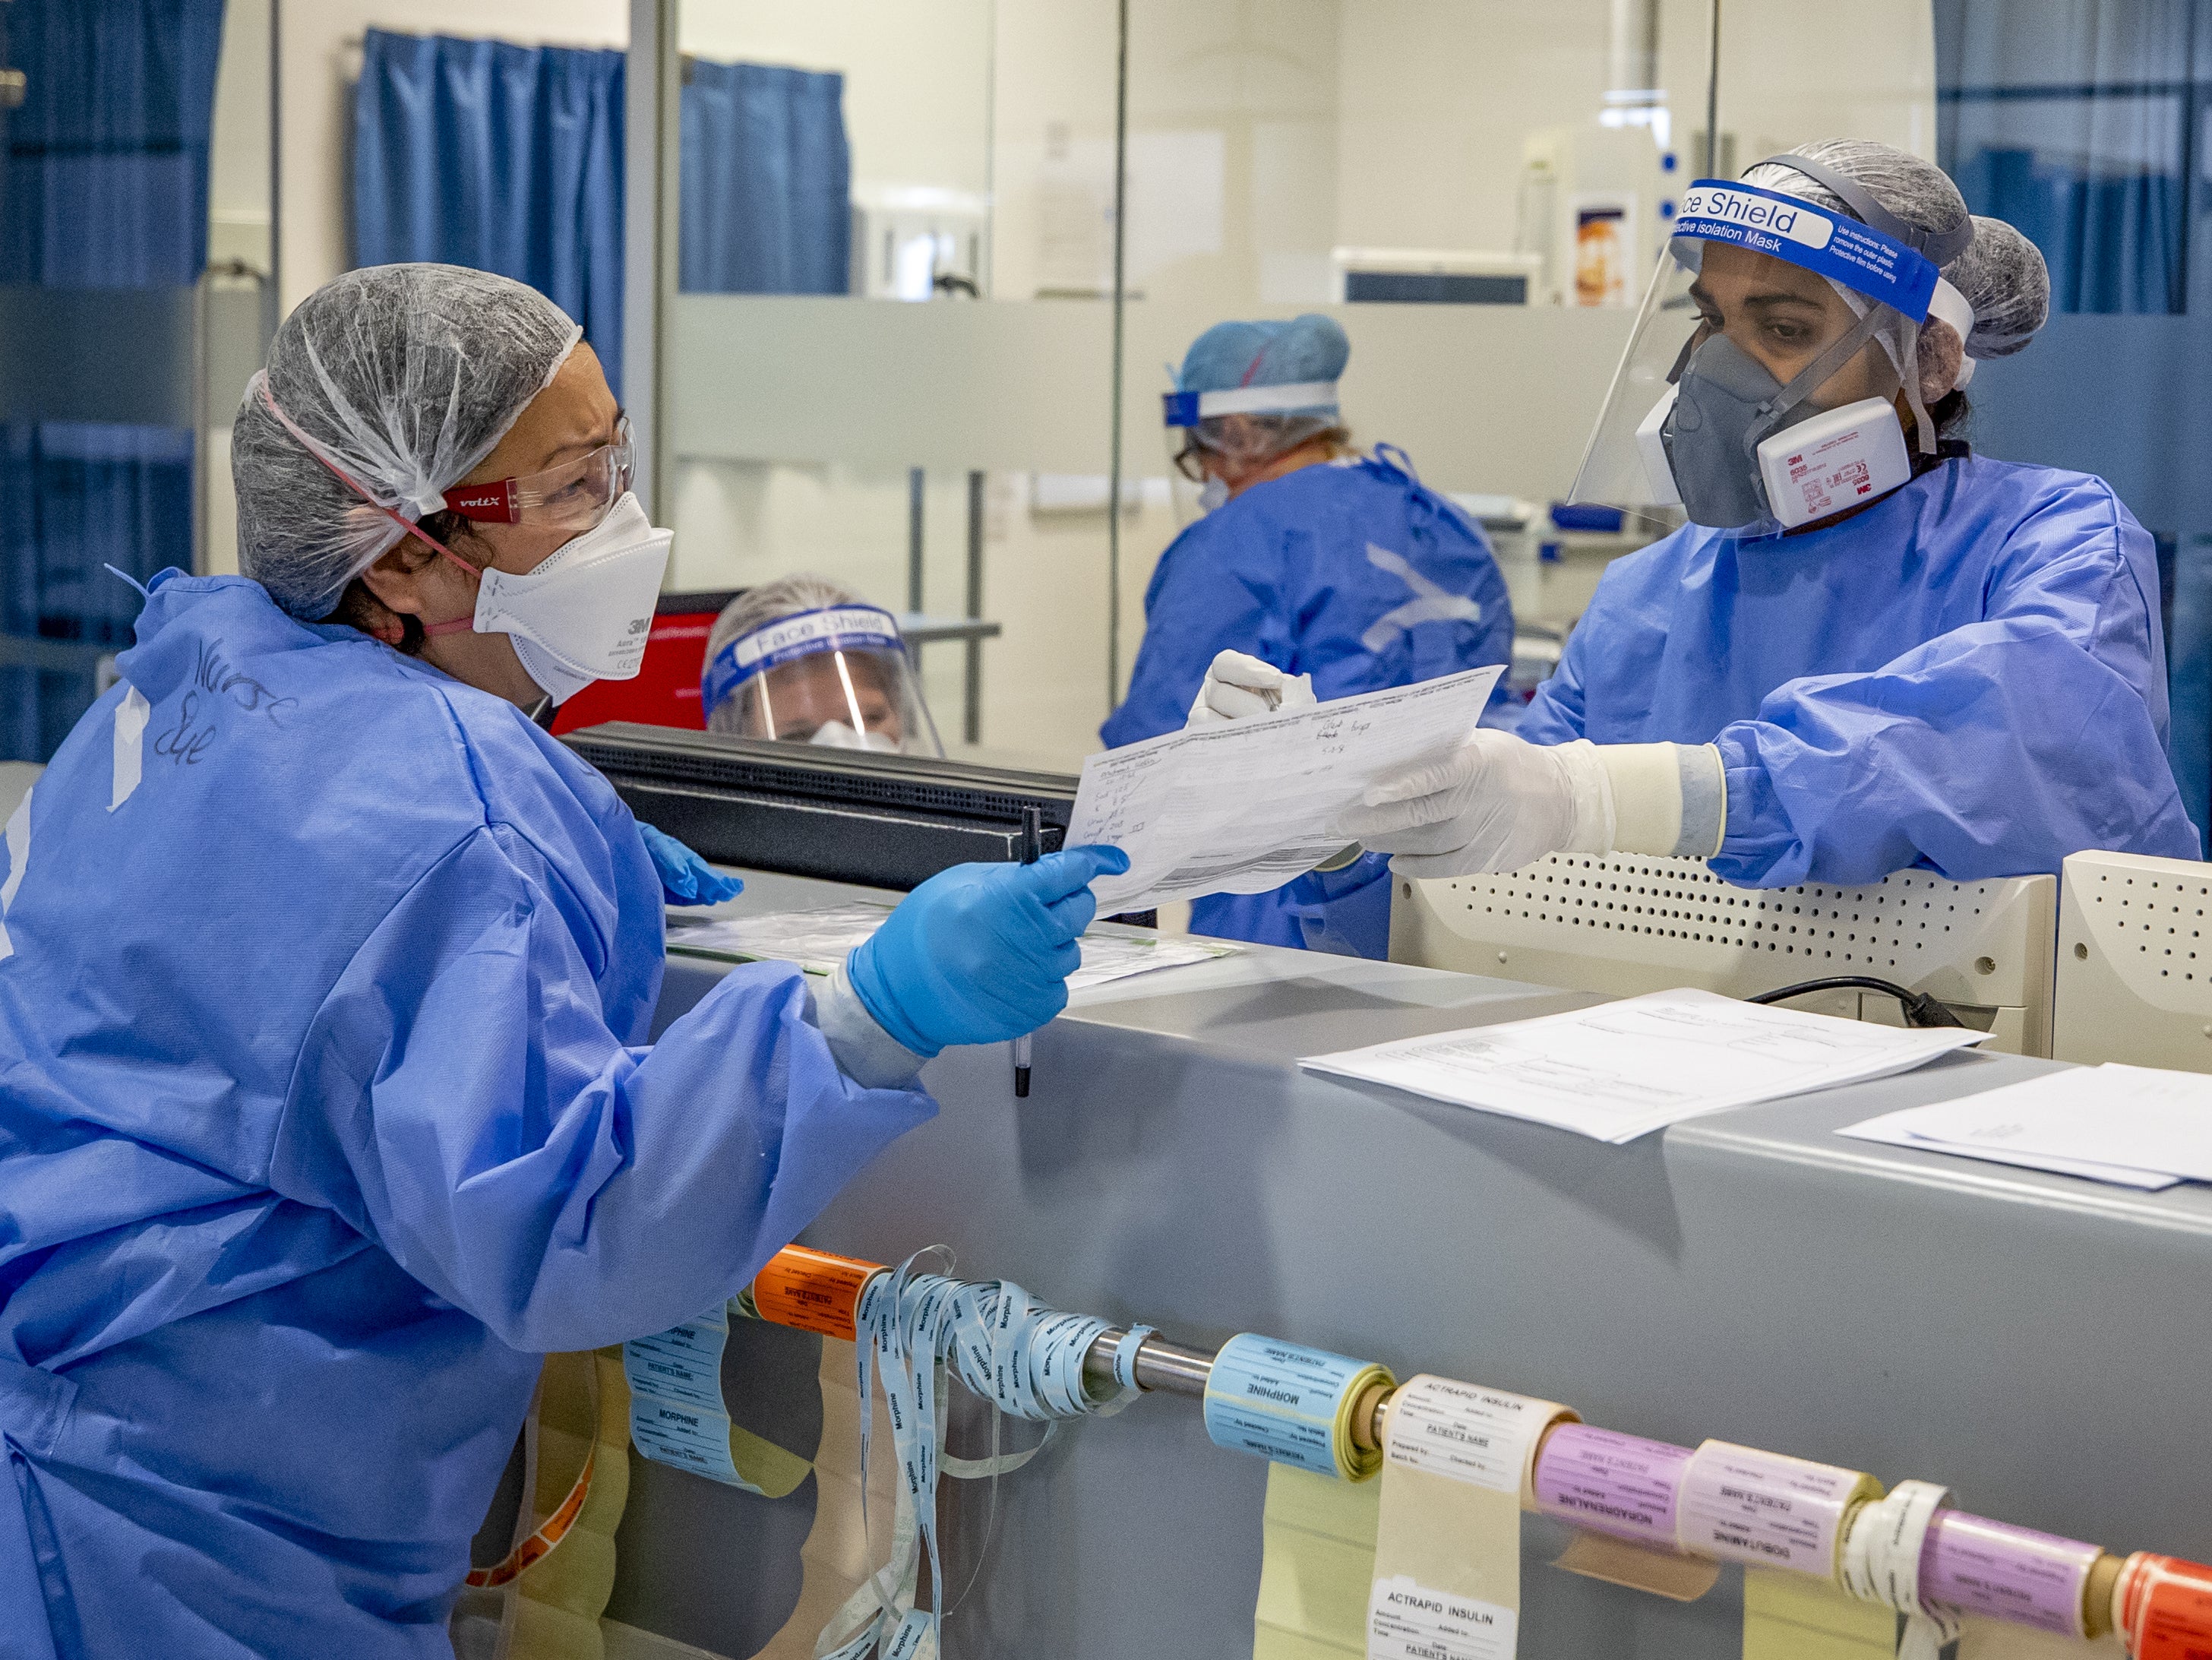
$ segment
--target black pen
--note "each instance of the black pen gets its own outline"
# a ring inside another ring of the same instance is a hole
[[[1035,863],[1042,854],[1042,829],[1040,810],[1033,806],[1022,808],[1021,862],[1025,865]],[[1032,1037],[1025,1033],[1013,1041],[1014,1093],[1017,1098],[1027,1098],[1030,1093],[1032,1055]]]

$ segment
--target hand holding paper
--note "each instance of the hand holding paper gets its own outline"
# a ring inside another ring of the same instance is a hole
[[[1131,860],[1127,875],[1103,878],[1093,886],[1102,914],[1146,909],[1211,892],[1251,893],[1270,891],[1326,861],[1351,839],[1337,823],[1370,787],[1417,768],[1443,762],[1475,727],[1502,667],[1492,666],[1428,682],[1173,733],[1091,757],[1085,763],[1067,841],[1118,846]]]

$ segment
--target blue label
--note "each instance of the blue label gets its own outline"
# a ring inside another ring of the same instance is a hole
[[[1340,1457],[1335,1438],[1349,1389],[1375,1371],[1370,1363],[1252,1334],[1232,1337],[1215,1357],[1205,1395],[1204,1418],[1209,1437],[1216,1444],[1328,1475],[1342,1477],[1350,1456]]]
[[[1200,394],[1195,392],[1173,392],[1164,394],[1164,426],[1170,428],[1194,427],[1200,422],[1199,407]]]
[[[1729,180],[1699,179],[1685,194],[1671,234],[1733,244],[1793,263],[1891,307],[1917,323],[1924,320],[1940,272],[1917,251],[1856,220],[1773,192]]]

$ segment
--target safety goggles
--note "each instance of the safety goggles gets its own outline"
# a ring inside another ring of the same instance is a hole
[[[618,422],[617,439],[570,461],[533,474],[458,486],[443,496],[443,508],[476,522],[540,526],[578,533],[595,528],[633,483],[635,451],[629,422],[626,416]]]

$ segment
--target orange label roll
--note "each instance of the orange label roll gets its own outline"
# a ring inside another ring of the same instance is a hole
[[[2118,1622],[2134,1660],[2197,1660],[2212,1652],[2212,1567],[2180,1559],[2140,1553],[2131,1559],[2120,1583]]]
[[[884,1269],[883,1265],[850,1259],[793,1244],[779,1251],[752,1283],[753,1302],[760,1319],[849,1341],[857,1341],[855,1312],[861,1288]]]

